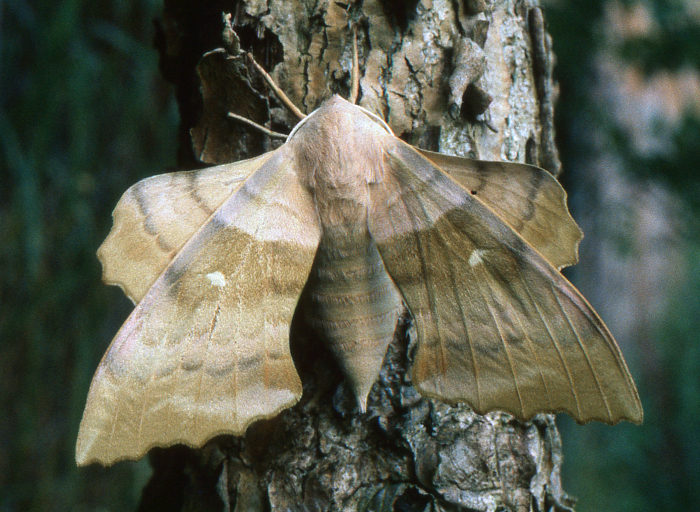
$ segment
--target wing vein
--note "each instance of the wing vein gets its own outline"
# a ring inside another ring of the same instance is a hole
[[[154,364],[151,368],[150,376],[146,381],[144,385],[143,397],[141,405],[141,411],[139,415],[139,427],[137,433],[137,446],[141,447],[142,441],[142,430],[144,419],[144,415],[146,408],[146,403],[149,395],[150,389],[151,384],[155,378],[157,368]],[[160,349],[165,337],[163,336],[160,340],[157,346],[157,349]]]
[[[605,405],[608,417],[612,423],[613,420],[612,413],[607,399],[601,385],[597,374],[592,364],[588,353],[577,331],[570,318],[558,297],[555,289],[550,282],[550,287],[557,303],[572,331],[581,350],[585,357],[587,363],[592,375],[599,393]]]
[[[269,342],[268,331],[268,326],[270,307],[269,309],[266,304],[263,308],[263,319],[262,340],[262,344],[264,353],[263,364],[263,382],[266,388],[269,386],[270,378],[270,360],[268,342]],[[272,279],[268,276],[272,276],[272,265],[270,260],[272,256],[270,255],[264,260],[267,268],[265,275],[270,279]],[[263,300],[265,301],[266,296]]]
[[[481,281],[479,278],[484,279],[486,270],[484,269],[481,273],[474,271],[477,276],[477,282],[480,290],[482,290],[482,294],[484,297],[484,301],[493,320],[505,352],[513,382],[520,406],[520,414],[524,416],[524,410],[522,396],[517,381],[515,370],[509,349],[500,324],[494,313],[492,305],[486,293],[483,293],[483,289]],[[490,291],[490,288],[486,282],[486,289]]]
[[[469,326],[466,317],[459,288],[457,288],[455,295],[460,314],[464,328],[466,340],[471,358],[474,375],[474,382],[476,387],[477,401],[479,409],[481,409],[482,398],[481,393],[481,387],[479,370],[476,361],[476,356],[469,331]],[[451,258],[449,258],[448,261],[453,282],[455,282],[455,268]]]
[[[542,365],[535,348],[535,345],[532,339],[528,334],[519,313],[515,309],[514,315],[526,340],[527,340],[530,354],[537,364],[537,369],[544,389],[546,393],[550,409],[553,408],[552,400],[552,396],[542,370]]]
[[[469,331],[469,326],[466,317],[459,288],[457,285],[455,268],[452,257],[446,259],[449,266],[450,273],[455,291],[456,302],[459,308],[459,311],[465,333],[466,340],[471,358],[474,375],[474,382],[476,387],[477,405],[478,409],[482,411],[482,401],[480,377],[478,366],[476,360],[476,356]],[[450,245],[444,238],[440,232],[441,244],[445,247]],[[470,267],[465,267],[468,271]],[[457,228],[451,223],[453,227]],[[445,219],[449,221],[449,218]]]
[[[423,279],[428,298],[431,320],[437,332],[439,341],[441,331],[439,323],[439,315],[436,309],[437,305],[436,294],[428,273],[426,254],[426,250],[420,239],[420,230],[417,223],[411,213],[411,212],[402,194],[401,199],[407,214],[411,220],[414,228],[411,232],[415,239],[419,254]],[[440,356],[440,364],[439,369],[444,370],[447,366],[447,357],[444,345],[438,341],[439,352]],[[426,219],[430,220],[424,205],[422,201],[418,200],[421,209]]]
[[[576,403],[578,419],[582,417],[582,413],[581,406],[574,382],[572,376],[571,370],[568,363],[563,354],[560,346],[545,318],[542,314],[536,300],[534,298],[531,290],[526,280],[522,280],[528,294],[545,328],[550,339],[556,350],[562,364],[564,366],[572,394]]]
[[[209,358],[213,335],[217,324],[221,309],[220,301],[217,305],[211,322],[206,344],[204,348],[204,355],[202,359],[202,364],[199,370],[199,376],[195,396],[195,405],[199,402],[201,395],[204,372],[207,366],[207,362]],[[194,424],[194,430],[198,432],[199,428],[200,415],[195,413]]]

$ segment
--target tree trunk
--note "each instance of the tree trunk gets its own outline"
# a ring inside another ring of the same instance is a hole
[[[535,0],[467,0],[463,2],[432,0],[297,1],[263,0],[205,2],[167,0],[157,39],[163,73],[175,86],[182,117],[179,164],[191,168],[243,159],[273,149],[278,142],[226,116],[229,111],[286,133],[297,121],[282,107],[238,48],[251,52],[293,102],[308,114],[334,93],[349,97],[354,27],[357,34],[360,68],[360,105],[384,117],[396,135],[421,148],[478,159],[519,161],[539,165],[556,175],[560,166],[553,146],[551,57],[540,11]],[[411,386],[410,369],[414,339],[410,318],[406,315],[386,356],[380,378],[370,394],[367,413],[360,413],[334,365],[301,326],[294,325],[293,354],[305,388],[301,402],[273,419],[252,424],[245,437],[221,436],[199,451],[181,447],[151,451],[155,474],[144,492],[140,509],[255,511],[260,510],[374,510],[378,511],[469,510],[569,510],[571,503],[560,486],[561,445],[553,416],[540,414],[532,423],[521,423],[503,412],[477,416],[466,406],[451,406],[421,397]]]

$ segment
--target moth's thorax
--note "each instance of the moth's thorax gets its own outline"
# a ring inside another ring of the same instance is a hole
[[[335,96],[306,118],[292,133],[288,142],[293,152],[302,183],[311,191],[321,226],[321,238],[308,282],[308,302],[305,312],[306,321],[323,340],[338,362],[363,409],[370,389],[378,376],[386,349],[392,338],[401,307],[401,298],[385,268],[376,246],[369,233],[368,220],[370,185],[385,181],[385,148],[393,136],[383,122],[363,109]]]
[[[362,216],[368,204],[368,184],[383,181],[384,173],[384,141],[392,136],[385,127],[364,110],[335,95],[306,118],[291,136],[289,142],[299,166],[302,182],[313,191],[322,224],[335,224],[347,220],[362,221],[357,215]]]

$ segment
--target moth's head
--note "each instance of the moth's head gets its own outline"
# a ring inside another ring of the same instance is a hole
[[[349,102],[340,96],[335,94],[299,123],[295,127],[289,135],[288,141],[296,136],[298,131],[312,129],[321,131],[333,126],[362,131],[368,129],[376,135],[386,136],[387,135],[394,136],[393,132],[383,119],[364,108]]]
[[[383,154],[386,141],[395,138],[387,124],[377,116],[363,108],[349,102],[338,95],[334,95],[297,125],[286,140],[301,163],[301,168],[309,173],[311,183],[316,181],[314,177],[321,166],[326,174],[337,172],[338,179],[359,180],[370,182],[377,181],[377,172],[382,172]]]

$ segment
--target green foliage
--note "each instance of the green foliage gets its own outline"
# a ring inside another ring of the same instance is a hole
[[[619,56],[628,63],[635,65],[647,75],[665,71],[676,72],[683,68],[700,70],[700,20],[689,17],[684,7],[685,3],[678,0],[656,0],[650,3],[655,27],[647,34],[628,38],[622,41],[617,49]],[[662,155],[636,155],[628,139],[624,138],[620,141],[621,150],[631,155],[629,170],[640,173],[641,177],[659,177],[690,200],[695,208],[700,208],[700,191],[697,178],[698,163],[700,163],[700,119],[697,112],[686,112],[682,123],[675,127],[668,152]]]
[[[687,111],[681,125],[671,127],[673,133],[666,154],[639,154],[622,127],[618,125],[609,110],[597,109],[592,91],[604,85],[596,82],[598,76],[592,65],[593,60],[604,51],[612,52],[623,61],[636,66],[647,75],[666,71],[675,72],[683,68],[700,71],[700,20],[689,17],[685,9],[686,2],[679,0],[653,0],[642,4],[649,6],[655,24],[648,34],[627,37],[613,44],[606,37],[602,18],[606,0],[596,0],[591,2],[555,2],[547,11],[548,28],[553,36],[555,53],[557,57],[556,74],[561,86],[561,98],[556,110],[558,142],[564,163],[582,159],[598,150],[580,135],[580,130],[591,126],[607,131],[610,139],[616,142],[616,148],[628,161],[627,170],[645,179],[652,177],[666,182],[697,207],[700,207],[700,197],[696,178],[700,132],[700,119],[696,111]],[[629,9],[636,1],[625,0]]]
[[[656,27],[651,34],[627,39],[622,44],[619,49],[620,55],[627,61],[635,64],[649,74],[660,69],[677,70],[684,66],[697,66],[700,61],[700,24],[688,16],[685,7],[685,3],[678,0],[656,0],[650,3]]]
[[[177,113],[170,89],[158,76],[156,51],[150,47],[153,31],[152,21],[163,7],[154,0],[92,2],[88,0],[67,0],[63,2],[8,0],[2,3],[2,34],[0,50],[0,244],[0,484],[0,511],[90,509],[96,503],[111,503],[114,510],[133,509],[138,495],[142,469],[133,465],[107,470],[76,470],[73,453],[76,434],[91,376],[111,337],[130,308],[127,301],[100,283],[100,269],[94,253],[110,227],[112,210],[120,194],[138,178],[164,170],[173,161]]]
[[[630,154],[628,167],[643,178],[651,178],[663,181],[675,190],[682,194],[695,211],[700,211],[700,181],[697,174],[700,169],[700,118],[687,113],[670,138],[669,151],[665,153],[646,156]],[[620,146],[629,148],[631,144],[627,138],[622,138]]]

